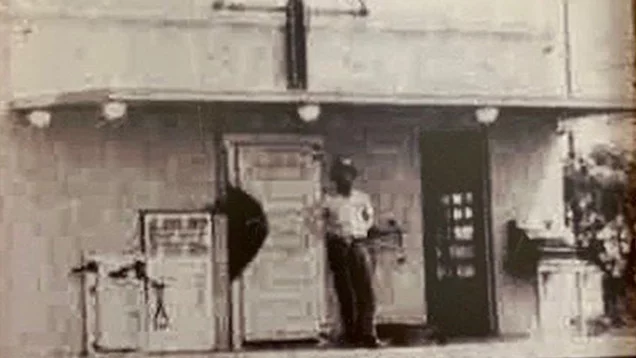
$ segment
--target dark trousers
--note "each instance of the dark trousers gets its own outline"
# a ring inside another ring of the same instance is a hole
[[[619,302],[624,294],[624,283],[623,278],[609,277],[611,276],[607,275],[603,278],[603,291],[605,311],[610,318],[614,320],[620,320]]]
[[[327,245],[327,252],[329,264],[333,274],[334,284],[340,307],[340,313],[346,339],[353,340],[375,337],[374,319],[376,304],[372,281],[372,263],[369,250],[364,244],[341,238],[328,236]]]

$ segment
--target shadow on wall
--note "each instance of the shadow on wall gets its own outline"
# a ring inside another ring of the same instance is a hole
[[[261,203],[243,190],[237,187],[229,186],[226,193],[225,197],[218,199],[212,207],[207,207],[211,211],[216,211],[224,213],[228,219],[228,238],[230,274],[230,280],[233,281],[240,276],[243,271],[256,256],[264,243],[269,233],[269,225]]]

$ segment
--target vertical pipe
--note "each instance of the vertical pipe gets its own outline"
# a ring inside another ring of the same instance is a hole
[[[303,90],[307,88],[306,49],[306,41],[305,12],[303,0],[288,0],[285,10],[286,16],[285,32],[286,48],[286,63],[287,71],[288,89],[299,89]]]
[[[496,299],[496,282],[494,273],[494,255],[492,241],[492,214],[491,210],[492,200],[492,184],[490,160],[489,129],[487,126],[481,126],[482,150],[482,154],[483,202],[483,213],[484,239],[487,266],[486,270],[488,289],[489,328],[492,334],[498,335],[500,330],[499,328]]]
[[[217,198],[223,197],[225,194],[228,182],[227,167],[227,155],[223,140],[223,135],[224,135],[226,119],[222,110],[222,113],[213,118],[214,124],[213,135],[215,162],[214,174],[216,195]]]
[[[86,273],[82,272],[79,274],[80,280],[80,309],[82,321],[81,338],[79,357],[89,357],[89,328],[87,323],[88,321],[88,307],[89,303],[86,296],[86,293],[88,289],[87,284]],[[84,252],[80,254],[80,267],[84,267],[86,263]]]
[[[225,262],[224,275],[216,275],[216,279],[223,279],[227,281],[220,283],[214,287],[222,287],[225,292],[224,313],[228,321],[221,326],[227,331],[222,333],[226,335],[223,339],[223,346],[219,348],[232,350],[232,348],[237,346],[234,330],[237,328],[237,318],[233,313],[233,288],[232,283],[229,278],[229,256],[227,238],[227,220],[223,220],[217,216],[212,218],[215,224],[224,225],[224,228],[220,228],[215,225],[215,234],[214,239],[218,240],[220,234],[225,241],[221,247],[225,250],[222,262]],[[225,108],[217,109],[217,114],[212,116],[213,126],[213,149],[215,158],[214,165],[215,198],[223,198],[226,196],[228,181],[228,165],[227,154],[224,142],[224,135],[226,128],[226,115]],[[218,243],[215,243],[214,247],[219,247]]]

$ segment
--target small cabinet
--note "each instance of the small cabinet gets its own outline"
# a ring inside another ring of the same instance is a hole
[[[509,228],[509,261],[509,268],[518,267],[513,273],[528,272],[527,268],[532,267],[534,271],[533,278],[536,283],[537,307],[540,335],[552,337],[582,335],[588,335],[591,327],[590,323],[603,315],[602,274],[598,267],[584,259],[575,245],[572,234],[567,231],[548,230],[539,226],[519,225],[511,221]],[[520,262],[529,258],[533,262]]]
[[[538,266],[539,314],[539,323],[541,333],[550,337],[574,335],[589,335],[592,321],[603,315],[602,282],[602,272],[594,265],[586,261],[575,258],[545,258],[540,261]]]

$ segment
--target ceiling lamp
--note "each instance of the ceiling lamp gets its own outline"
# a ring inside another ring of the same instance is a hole
[[[110,122],[114,121],[119,120],[125,117],[127,112],[127,104],[123,102],[112,101],[106,103],[102,105],[102,116],[106,121]]]
[[[298,115],[303,122],[309,123],[314,122],[319,118],[321,110],[319,105],[314,103],[305,103],[300,105],[299,105],[297,109]]]
[[[39,128],[46,128],[50,126],[51,120],[51,114],[49,111],[39,110],[34,110],[27,115],[27,119],[30,125]]]
[[[481,124],[485,125],[489,125],[493,123],[498,119],[499,113],[499,109],[495,107],[483,107],[475,110],[475,116],[477,121]]]

